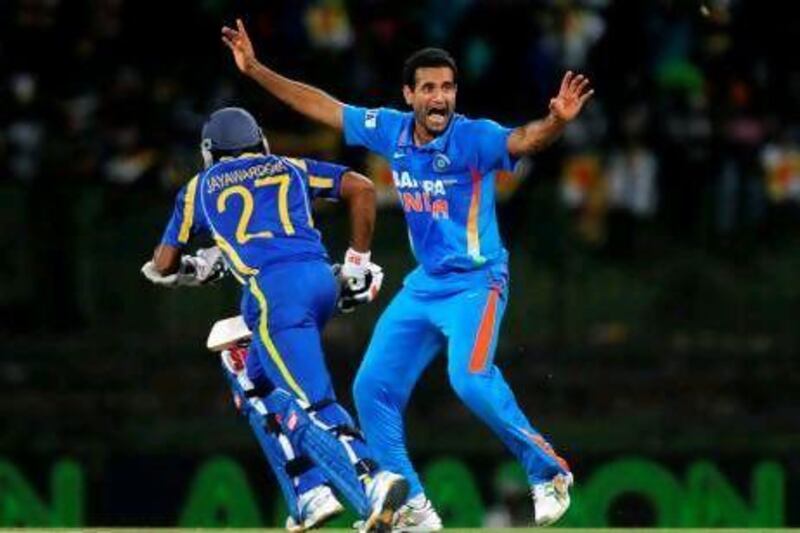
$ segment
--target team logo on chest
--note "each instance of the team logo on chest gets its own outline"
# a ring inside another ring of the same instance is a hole
[[[406,171],[392,171],[393,177],[404,211],[408,212],[429,213],[435,219],[449,218],[449,203],[447,199],[447,190],[444,180],[417,180]]]
[[[451,162],[445,154],[441,153],[436,153],[433,159],[433,167],[434,171],[438,172],[442,172],[446,170],[450,167]]]

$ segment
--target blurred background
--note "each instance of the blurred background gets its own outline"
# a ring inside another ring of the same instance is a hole
[[[75,526],[274,525],[282,519],[277,490],[244,421],[236,416],[215,357],[203,348],[212,322],[237,313],[239,289],[233,279],[203,290],[158,290],[138,273],[162,233],[178,188],[200,169],[199,132],[206,115],[220,106],[242,105],[258,116],[276,153],[337,160],[370,175],[379,186],[381,206],[373,255],[388,273],[380,301],[330,323],[325,336],[329,363],[341,399],[351,406],[349,387],[377,317],[414,264],[385,162],[363,150],[346,148],[336,132],[319,127],[285,108],[238,74],[219,38],[219,27],[244,17],[260,58],[281,73],[318,86],[348,103],[402,108],[400,72],[405,56],[423,46],[445,46],[460,62],[459,112],[515,126],[543,115],[567,68],[590,75],[597,95],[559,143],[498,180],[498,216],[511,259],[512,291],[496,359],[532,421],[572,464],[578,483],[567,526],[800,526],[800,376],[797,363],[800,346],[800,62],[795,39],[800,3],[750,0],[414,0],[170,1],[96,0],[3,0],[0,7],[0,342],[0,526]],[[504,448],[451,393],[441,356],[418,385],[408,411],[408,443],[429,485],[428,492],[451,526],[525,525],[531,510],[524,479]],[[347,248],[346,214],[326,205],[318,221],[334,260]]]

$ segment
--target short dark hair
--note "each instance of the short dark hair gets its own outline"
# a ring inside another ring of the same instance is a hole
[[[456,80],[458,71],[455,60],[446,50],[430,47],[419,50],[407,58],[404,64],[402,78],[403,76],[403,84],[413,88],[415,87],[416,79],[416,70],[419,68],[434,67],[449,67],[453,73],[454,81]]]

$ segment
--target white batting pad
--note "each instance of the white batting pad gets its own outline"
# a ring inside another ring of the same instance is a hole
[[[207,340],[207,346],[210,351],[220,351],[244,339],[250,338],[252,334],[246,325],[241,315],[236,316],[217,321],[213,326]]]

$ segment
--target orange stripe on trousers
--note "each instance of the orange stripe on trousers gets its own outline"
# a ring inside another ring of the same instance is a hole
[[[538,446],[548,455],[557,461],[560,467],[566,472],[571,472],[570,467],[566,460],[559,456],[552,447],[542,436],[538,435],[529,435],[529,438]]]
[[[479,327],[475,343],[472,352],[469,364],[469,372],[476,373],[483,371],[486,365],[492,341],[494,329],[498,295],[498,290],[491,290],[487,301]]]
[[[523,428],[518,428],[526,437],[549,456],[554,459],[565,472],[570,472],[571,470],[567,461],[558,455],[553,448],[541,435],[535,434]]]

